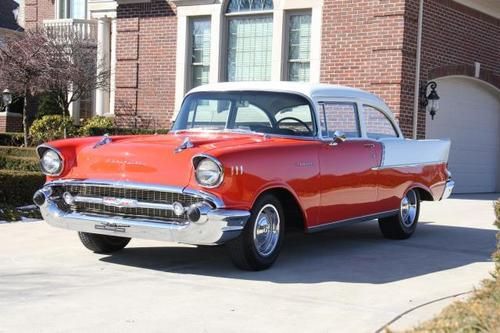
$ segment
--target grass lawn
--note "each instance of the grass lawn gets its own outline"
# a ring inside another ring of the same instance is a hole
[[[477,332],[500,333],[500,231],[497,235],[497,248],[493,256],[496,263],[496,268],[491,279],[483,281],[482,286],[474,292],[472,296],[464,301],[459,301],[452,304],[446,308],[437,316],[433,319],[423,323],[408,332],[414,333],[429,332],[449,333],[468,332]],[[495,225],[500,228],[500,200],[495,203],[496,220]]]

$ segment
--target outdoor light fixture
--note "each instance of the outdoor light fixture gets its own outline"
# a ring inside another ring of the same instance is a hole
[[[8,112],[8,108],[9,106],[12,102],[12,94],[10,90],[9,89],[5,89],[2,93],[2,101],[5,108],[5,111]]]
[[[433,81],[427,82],[429,83],[424,82],[421,86],[420,95],[420,105],[425,108],[429,106],[429,111],[432,121],[439,110],[439,100],[440,98],[436,91],[437,83]],[[431,90],[427,96],[427,93],[429,86]]]

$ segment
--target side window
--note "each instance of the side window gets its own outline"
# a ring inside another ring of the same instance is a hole
[[[367,105],[363,105],[364,112],[364,116],[366,127],[367,136],[373,139],[398,137],[398,134],[391,121],[387,117],[386,115],[379,110]]]
[[[322,104],[323,105],[321,117],[322,137],[332,137],[334,131],[341,131],[349,138],[356,138],[360,137],[360,131],[357,111],[357,107],[355,103],[331,102],[327,102]]]

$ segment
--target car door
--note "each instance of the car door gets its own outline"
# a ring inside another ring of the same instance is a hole
[[[323,141],[319,156],[321,179],[320,200],[321,206],[319,223],[322,224],[339,222],[376,213],[377,188],[376,179],[376,171],[371,170],[379,165],[381,154],[381,146],[376,141],[361,137],[361,129],[357,103],[349,102],[330,101],[320,103],[319,110],[321,122]],[[332,141],[335,131],[339,131],[345,134],[345,141],[338,140]]]

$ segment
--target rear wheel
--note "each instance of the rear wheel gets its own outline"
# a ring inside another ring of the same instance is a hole
[[[391,239],[406,239],[412,236],[416,229],[419,217],[420,207],[420,200],[419,193],[413,189],[407,192],[401,200],[399,213],[393,216],[379,219],[379,226],[384,237]]]
[[[240,236],[226,244],[233,262],[237,267],[247,270],[263,270],[269,268],[276,260],[278,256],[283,242],[285,221],[282,206],[279,200],[274,196],[269,194],[265,194],[257,200],[251,212],[250,218]]]
[[[130,238],[119,237],[88,233],[84,232],[78,232],[79,237],[83,245],[88,249],[96,253],[106,254],[107,253],[111,253],[122,249],[130,242]]]

